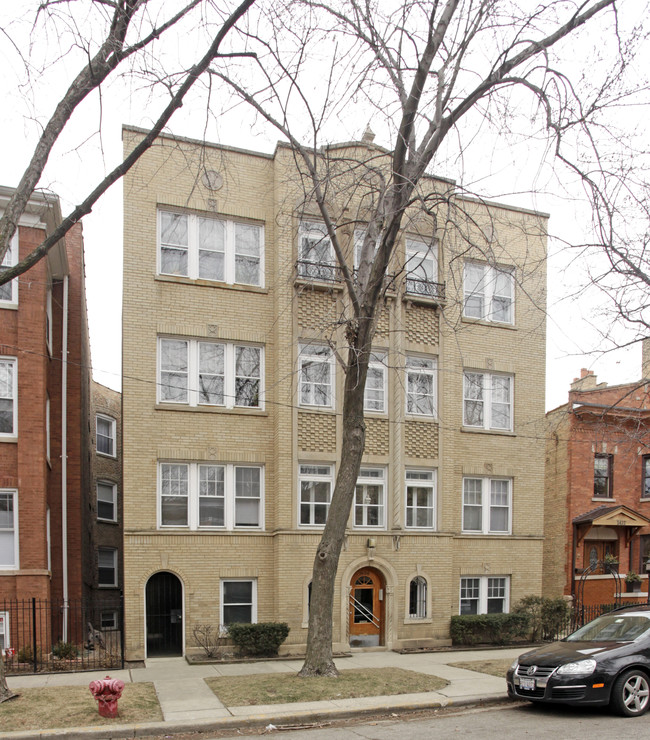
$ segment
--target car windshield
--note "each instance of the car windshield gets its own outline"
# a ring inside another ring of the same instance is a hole
[[[569,641],[592,641],[596,642],[605,641],[632,641],[647,633],[650,628],[650,619],[647,615],[633,614],[611,614],[599,617],[581,628],[566,638]]]

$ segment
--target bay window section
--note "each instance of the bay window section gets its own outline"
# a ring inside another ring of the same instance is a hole
[[[263,525],[263,470],[261,466],[225,464],[163,462],[159,464],[159,520],[161,528],[174,527],[188,528],[192,530],[205,528],[222,529],[261,529]]]

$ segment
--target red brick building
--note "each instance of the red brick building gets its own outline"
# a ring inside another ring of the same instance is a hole
[[[568,403],[548,413],[549,428],[547,442],[545,508],[545,541],[543,571],[543,591],[548,596],[570,595],[585,605],[646,600],[648,595],[647,569],[650,562],[650,382],[647,378],[648,340],[644,344],[644,378],[634,383],[612,386],[598,382],[595,374],[586,370],[571,384]],[[633,572],[641,576],[640,591],[632,593],[625,578]]]
[[[88,586],[84,582],[84,563],[95,554],[85,543],[82,511],[86,510],[91,489],[90,473],[91,447],[89,407],[90,359],[85,296],[82,230],[79,224],[25,275],[0,288],[0,647],[15,644],[20,625],[12,623],[4,600],[43,599],[70,601],[88,596]],[[33,195],[2,265],[12,265],[32,251],[61,219],[58,198],[48,195]],[[69,639],[67,619],[52,617],[52,639]],[[0,189],[0,211],[13,191],[4,187]]]

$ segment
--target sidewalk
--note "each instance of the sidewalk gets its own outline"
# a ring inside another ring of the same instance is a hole
[[[514,658],[523,651],[521,647],[499,649],[402,654],[389,651],[357,653],[335,661],[338,669],[396,667],[441,677],[449,682],[445,688],[436,692],[297,703],[232,707],[226,708],[205,684],[205,677],[289,672],[298,673],[303,660],[263,661],[248,663],[189,665],[184,658],[163,658],[146,660],[146,667],[111,671],[110,676],[126,682],[153,682],[165,721],[134,725],[118,725],[18,732],[0,732],[0,738],[55,738],[59,740],[142,737],[149,735],[213,731],[232,728],[233,732],[244,726],[291,725],[346,718],[366,713],[400,711],[499,701],[506,698],[505,679],[454,667],[448,664],[483,659]],[[105,677],[101,672],[85,673],[33,675],[9,677],[8,684],[13,690],[43,686],[88,685],[93,679]]]

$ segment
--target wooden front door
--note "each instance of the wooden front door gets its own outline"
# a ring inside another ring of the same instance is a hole
[[[363,568],[355,573],[350,581],[349,622],[350,643],[351,647],[369,647],[383,644],[383,622],[385,585],[381,574],[373,568]]]

